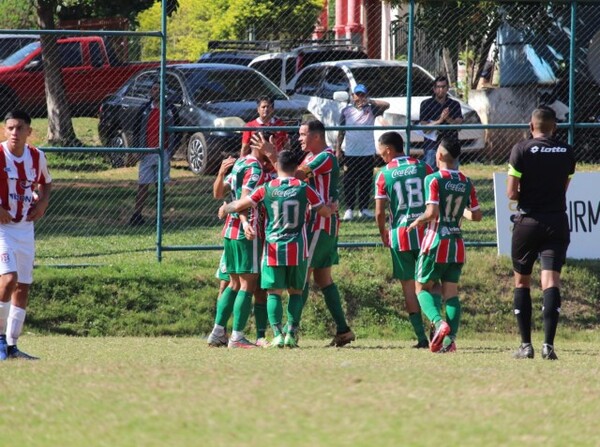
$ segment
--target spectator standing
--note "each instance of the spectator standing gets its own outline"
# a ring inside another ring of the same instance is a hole
[[[511,252],[514,274],[514,309],[521,337],[521,345],[513,356],[518,359],[534,358],[534,351],[531,341],[531,327],[532,305],[530,292],[532,268],[539,255],[541,266],[541,285],[543,292],[543,313],[544,342],[542,348],[542,359],[557,360],[554,343],[561,305],[560,276],[570,241],[569,223],[566,213],[566,192],[576,165],[573,148],[555,137],[556,125],[556,114],[551,108],[542,106],[533,111],[530,122],[531,138],[515,145],[510,153],[507,190],[508,198],[518,202],[518,213],[514,217]]]
[[[160,111],[159,105],[160,97],[160,83],[154,82],[149,91],[150,98],[146,106],[141,110],[138,125],[138,129],[135,136],[136,146],[151,148],[159,147]],[[149,185],[158,183],[158,169],[160,158],[160,154],[146,154],[141,156],[138,171],[138,188],[136,196],[134,211],[129,221],[129,225],[136,226],[142,225],[146,222],[143,217],[143,210],[149,194]],[[174,150],[175,136],[165,135],[165,149],[163,153],[163,182],[168,183],[170,179],[170,157]],[[174,124],[175,111],[166,106],[163,122],[165,128]]]
[[[258,117],[245,125],[245,127],[281,126],[287,126],[284,121],[274,116],[275,112],[274,101],[272,97],[268,96],[261,96],[257,101],[257,109]],[[283,131],[278,131],[274,132],[270,131],[263,133],[268,141],[272,135],[275,149],[279,152],[288,146],[289,140],[287,132]],[[241,157],[250,153],[250,146],[252,137],[256,131],[247,130],[242,133],[242,138]]]
[[[444,76],[437,76],[433,83],[433,96],[421,103],[419,120],[421,125],[462,124],[463,118],[460,103],[448,97],[449,84],[448,79]],[[442,138],[446,137],[450,139],[454,139],[458,141],[458,130],[444,130],[442,131],[424,132],[424,160],[432,169],[437,170],[436,161],[436,150]]]
[[[17,341],[22,331],[25,319],[30,287],[33,279],[33,268],[35,251],[34,230],[34,222],[44,216],[49,203],[52,180],[48,170],[45,154],[26,142],[31,133],[31,118],[26,112],[15,110],[6,115],[4,123],[6,140],[1,144],[0,163],[0,171],[3,175],[0,180],[0,360],[13,359],[35,360],[39,359],[17,349]]]
[[[373,218],[374,214],[369,210],[370,194],[373,178],[375,147],[373,131],[369,130],[339,130],[336,148],[336,155],[338,159],[345,167],[343,182],[345,203],[347,207],[342,220],[347,221],[352,220],[354,216],[354,209],[358,206],[360,217]],[[341,111],[340,126],[373,126],[376,117],[381,115],[391,106],[386,101],[369,99],[367,87],[363,84],[359,84],[353,89],[352,102]],[[342,146],[345,139],[345,148],[342,153]]]

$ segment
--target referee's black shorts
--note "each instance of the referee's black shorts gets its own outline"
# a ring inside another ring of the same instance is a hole
[[[570,236],[568,220],[566,213],[535,213],[523,215],[519,214],[514,216],[511,252],[514,271],[524,275],[530,275],[536,259],[540,256],[542,270],[560,271],[566,260],[566,254],[570,241]]]

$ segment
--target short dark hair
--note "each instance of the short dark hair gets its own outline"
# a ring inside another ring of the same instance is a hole
[[[279,168],[283,171],[287,173],[294,173],[298,166],[298,162],[292,151],[286,150],[282,150],[278,155],[277,160]]]
[[[458,139],[449,137],[443,137],[440,141],[439,145],[444,147],[449,154],[454,160],[458,159],[461,153],[461,145]]]
[[[434,87],[438,82],[447,82],[445,83],[449,84],[448,78],[444,75],[439,75],[434,79],[433,84]]]
[[[271,105],[274,105],[274,99],[272,96],[266,95],[261,95],[257,100],[257,105],[259,105],[263,102],[267,102]]]
[[[392,131],[383,133],[379,138],[378,141],[380,144],[392,147],[397,153],[404,153],[404,142],[402,136],[398,132]]]
[[[6,114],[4,118],[4,122],[8,121],[10,119],[22,120],[23,121],[28,125],[32,124],[31,123],[31,119],[30,115],[26,112],[22,110],[18,109],[15,109],[10,111]]]
[[[546,105],[539,105],[532,113],[532,117],[544,122],[556,122],[557,119],[555,111],[550,107]]]
[[[325,134],[325,127],[322,122],[316,119],[313,119],[305,121],[300,125],[304,125],[308,127],[308,131],[311,132],[315,132],[321,134],[324,138]]]

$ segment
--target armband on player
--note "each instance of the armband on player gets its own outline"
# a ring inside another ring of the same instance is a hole
[[[249,224],[249,222],[245,221],[244,222],[243,220],[242,225],[243,230],[246,230],[248,228]]]

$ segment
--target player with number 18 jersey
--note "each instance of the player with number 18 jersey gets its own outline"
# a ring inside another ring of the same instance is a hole
[[[420,249],[422,237],[424,233],[423,228],[416,231],[407,232],[408,226],[425,211],[425,193],[423,185],[423,179],[434,171],[426,163],[409,156],[401,156],[395,158],[378,172],[375,182],[375,199],[384,199],[388,201],[389,215],[389,232],[390,248],[397,251],[408,251]]]

